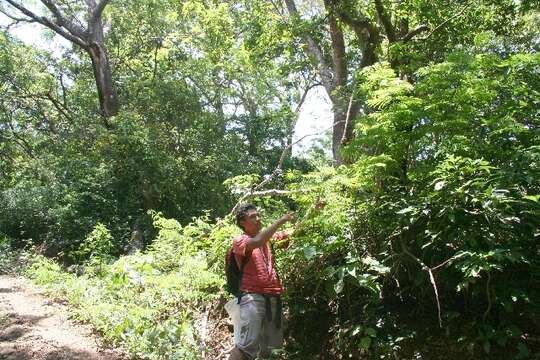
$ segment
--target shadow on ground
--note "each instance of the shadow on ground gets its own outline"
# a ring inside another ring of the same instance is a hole
[[[10,293],[19,291],[20,289],[15,287],[11,287],[9,288],[0,288],[0,293]]]
[[[22,315],[14,313],[8,313],[0,326],[0,341],[13,341],[22,336],[26,333],[29,332],[34,325],[43,319],[50,317],[50,315],[39,316],[31,315]]]
[[[62,347],[58,348],[37,350],[34,348],[22,348],[12,345],[10,346],[0,346],[0,359],[5,360],[32,360],[36,359],[43,360],[102,360],[113,359],[108,357],[105,355],[98,355],[85,351],[71,349],[67,347]],[[115,356],[114,359],[119,359]]]
[[[33,325],[34,325],[41,320],[50,317],[50,315],[44,316],[25,315],[21,315],[13,313],[6,314],[6,318],[3,322],[0,327],[0,342],[14,341],[24,335],[31,330]],[[1,356],[0,359],[4,359]]]

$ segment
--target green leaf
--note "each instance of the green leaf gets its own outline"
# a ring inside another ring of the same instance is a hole
[[[416,208],[412,206],[408,206],[410,207],[407,207],[403,209],[396,212],[398,214],[404,214],[414,211]]]
[[[304,257],[308,260],[312,260],[317,254],[317,252],[316,248],[312,246],[307,246],[309,247],[304,247],[303,250]]]
[[[360,340],[360,348],[367,350],[370,347],[372,340],[370,337],[366,336],[367,337],[362,337]]]
[[[366,328],[365,330],[365,334],[371,337],[376,337],[376,330],[372,328]]]
[[[525,359],[529,357],[530,356],[530,352],[527,346],[521,342],[517,344],[518,354],[517,358],[520,359]]]
[[[380,262],[373,258],[368,256],[368,257],[363,258],[362,261],[364,264],[368,265],[369,269],[370,270],[374,271],[380,274],[385,274],[389,272],[390,272],[390,268],[381,264]]]
[[[486,341],[483,345],[483,349],[486,354],[489,354],[490,352],[491,346],[490,342]]]
[[[523,199],[529,200],[534,202],[538,202],[540,198],[540,195],[525,195],[527,196],[523,196]]]

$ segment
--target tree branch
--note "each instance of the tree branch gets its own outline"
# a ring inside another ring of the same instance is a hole
[[[377,14],[382,23],[385,30],[385,32],[390,43],[394,43],[397,39],[394,27],[391,21],[391,20],[390,16],[386,13],[386,11],[382,2],[382,0],[375,0],[375,3]]]
[[[49,0],[40,0],[52,13],[56,19],[58,25],[65,28],[73,35],[78,37],[82,39],[85,38],[84,31],[81,27],[75,24],[68,19],[60,10],[56,5]]]
[[[423,41],[427,40],[430,36],[444,26],[449,22],[461,16],[465,11],[472,3],[473,2],[466,4],[460,11],[453,16],[449,18],[440,24],[435,28],[425,37],[419,40]]]
[[[12,136],[14,137],[15,143],[21,147],[26,154],[31,158],[35,158],[32,148],[25,139],[18,135],[16,130],[14,128],[12,122],[12,115],[9,115],[10,119],[8,123],[9,127],[10,127]]]
[[[321,81],[327,92],[330,95],[334,89],[332,82],[333,75],[330,66],[326,60],[319,46],[311,36],[305,31],[302,35],[304,41],[307,47],[308,56],[314,67],[321,77]],[[294,0],[284,0],[290,16],[300,19],[300,16],[296,7]]]
[[[431,268],[431,269],[435,271],[440,269],[444,267],[450,263],[450,262],[460,258],[461,257],[465,255],[465,253],[460,253],[458,254],[453,256],[446,260],[440,264]]]
[[[429,28],[428,26],[424,24],[425,25],[421,25],[407,33],[401,40],[405,43],[409,41],[415,36],[422,32],[429,30]]]
[[[402,240],[400,240],[403,253],[404,253],[416,261],[420,266],[423,270],[428,272],[431,284],[433,288],[436,300],[438,313],[438,317],[440,328],[442,328],[441,306],[440,303],[438,290],[434,275],[432,269],[430,268],[408,250]]]
[[[89,46],[84,40],[77,36],[72,35],[71,33],[67,32],[59,25],[54,23],[45,17],[39,16],[13,0],[4,0],[25,15],[37,22],[45,26],[54,31],[61,36],[85,49]]]
[[[70,117],[66,111],[67,110],[69,110],[51,95],[47,93],[43,95],[50,101],[60,114],[61,114],[72,124],[76,123],[75,122],[71,116]]]
[[[297,105],[295,111],[295,113],[298,113],[301,108],[307,97],[308,92],[312,89],[317,86],[320,86],[321,84],[317,82],[314,82],[305,89],[298,104]]]
[[[377,62],[376,47],[381,43],[379,31],[376,25],[371,22],[368,18],[361,14],[359,18],[353,18],[350,14],[334,5],[333,8],[336,13],[342,21],[350,27],[355,33],[358,40],[362,47],[362,57],[361,66],[362,68],[373,64]]]
[[[62,90],[62,94],[63,104],[64,108],[67,108],[68,105],[67,100],[67,93],[63,78],[63,75],[64,74],[60,73],[59,80]]]
[[[104,10],[104,9],[110,1],[111,0],[101,0],[96,6],[93,10],[90,20],[90,24],[94,25],[98,22],[101,17]]]
[[[258,190],[267,183],[277,174],[281,172],[281,168],[284,160],[288,151],[296,144],[302,141],[306,138],[323,134],[329,130],[340,124],[345,121],[340,121],[335,123],[331,126],[323,130],[316,133],[306,135],[294,142],[285,147],[283,151],[277,166],[271,174],[262,182],[253,189]]]
[[[347,132],[349,124],[350,114],[351,116],[351,110],[353,103],[354,96],[354,92],[353,92],[350,97],[348,107],[347,113],[345,121],[345,125],[343,133],[341,140],[341,145],[343,145],[346,143],[347,137]]]
[[[12,15],[1,8],[0,9],[0,13],[1,13],[12,20],[16,22],[8,25],[7,26],[8,30],[10,27],[15,25],[19,23],[20,22],[35,23],[36,21],[32,19],[23,18],[19,18]]]
[[[488,305],[486,310],[483,315],[483,319],[485,323],[486,320],[488,315],[491,310],[492,306],[491,294],[490,287],[491,275],[490,271],[487,271],[487,276],[488,276],[486,284],[486,294],[488,302]]]
[[[272,189],[268,189],[270,190],[258,191],[248,193],[246,198],[254,197],[273,196],[287,196],[291,194],[299,193],[303,193],[307,191],[303,190],[286,190]]]

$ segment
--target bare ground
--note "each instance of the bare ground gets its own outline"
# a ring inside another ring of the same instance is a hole
[[[119,360],[128,358],[116,351],[101,349],[97,343],[97,338],[92,335],[91,327],[75,323],[69,319],[65,306],[54,302],[40,294],[38,290],[26,279],[10,275],[0,275],[0,360],[65,360],[70,359],[79,360]]]

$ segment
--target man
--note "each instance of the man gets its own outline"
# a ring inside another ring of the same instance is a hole
[[[294,220],[293,214],[289,214],[282,216],[274,223],[262,230],[262,225],[256,207],[250,204],[245,204],[240,207],[236,215],[237,225],[245,232],[233,240],[233,251],[238,264],[242,264],[242,259],[247,257],[248,259],[244,266],[240,287],[242,294],[239,300],[240,310],[240,320],[239,324],[241,336],[235,347],[230,353],[229,360],[250,360],[256,357],[265,358],[271,354],[271,349],[281,347],[283,339],[282,323],[282,309],[281,296],[283,289],[274,266],[273,257],[269,240],[282,240],[290,235],[292,231],[275,232],[283,225]]]

